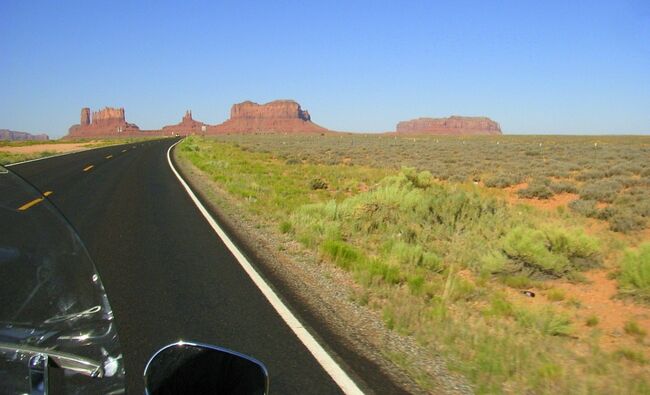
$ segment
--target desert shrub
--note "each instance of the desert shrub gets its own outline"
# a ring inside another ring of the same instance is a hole
[[[507,300],[504,296],[499,294],[495,294],[490,301],[490,306],[482,311],[483,314],[490,315],[506,317],[510,317],[514,315],[514,311],[515,309],[512,303]]]
[[[632,320],[625,322],[623,330],[626,334],[641,338],[645,337],[647,334],[646,330],[644,329],[639,325],[637,321]]]
[[[648,361],[643,352],[638,351],[627,348],[620,348],[614,352],[614,356],[618,359],[624,358],[629,361],[634,362],[641,364],[646,364]]]
[[[525,273],[546,275],[556,277],[564,276],[575,270],[581,270],[597,264],[599,247],[596,240],[584,234],[583,230],[575,229],[571,230],[550,228],[539,230],[520,226],[512,229],[502,238],[502,250],[510,259],[510,267]]]
[[[415,168],[403,167],[401,172],[412,184],[415,188],[425,189],[431,186],[433,181],[432,174],[428,171],[417,172]]]
[[[552,289],[547,292],[547,298],[551,301],[555,302],[564,300],[566,296],[563,290],[555,288]]]
[[[514,185],[519,184],[523,179],[522,175],[506,173],[502,173],[486,180],[485,179],[484,185],[488,187],[505,188]]]
[[[535,283],[529,276],[522,274],[516,274],[512,275],[506,275],[501,277],[502,282],[506,285],[512,288],[521,289],[526,289],[532,287]]]
[[[466,173],[462,172],[458,172],[454,174],[453,174],[448,177],[449,182],[461,183],[466,182],[470,176]]]
[[[536,329],[543,334],[553,336],[569,336],[573,331],[571,324],[571,320],[565,315],[549,308],[536,309],[538,310],[519,308],[521,309],[516,310],[514,315],[516,320],[525,327]]]
[[[182,149],[189,152],[196,152],[200,151],[200,147],[196,144],[189,140],[184,144]]]
[[[520,190],[517,193],[519,197],[527,198],[548,199],[554,195],[553,191],[549,187],[547,182],[536,180],[529,184],[528,187]]]
[[[400,241],[389,243],[387,249],[389,254],[398,264],[416,267],[421,267],[433,272],[439,272],[443,271],[442,260],[437,254],[429,251],[425,251],[420,245],[411,244]]]
[[[632,177],[617,176],[611,178],[611,181],[619,184],[621,189],[622,188],[629,188],[638,185],[640,182],[640,180]]]
[[[626,251],[621,263],[621,267],[618,277],[620,292],[626,295],[630,295],[650,303],[650,242],[646,242],[641,245],[637,251],[630,250]]]
[[[580,199],[570,202],[568,205],[570,209],[578,213],[588,217],[594,217],[598,214],[598,210],[596,206],[597,201],[593,200],[585,200]]]
[[[579,181],[583,181],[598,180],[602,179],[606,177],[606,173],[602,170],[593,169],[591,170],[587,170],[580,173],[575,176],[575,179]]]
[[[614,207],[611,206],[607,206],[601,209],[597,209],[596,213],[594,217],[595,218],[602,220],[607,221],[611,218],[616,215],[618,210]]]
[[[282,221],[279,226],[279,229],[282,234],[290,233],[293,231],[293,227],[291,223],[288,221]]]
[[[613,202],[622,186],[617,180],[601,180],[586,184],[580,189],[580,195],[583,200],[595,200],[609,203]]]
[[[577,188],[575,184],[568,182],[565,181],[561,182],[555,182],[550,184],[549,187],[554,193],[576,193],[578,192]]]
[[[315,178],[310,181],[310,189],[315,190],[327,189],[328,187],[328,183],[326,182],[321,178]]]
[[[605,169],[605,176],[608,177],[627,175],[631,173],[626,164],[624,163],[620,163]]]
[[[646,220],[641,216],[637,215],[630,210],[618,208],[619,209],[609,208],[611,212],[607,219],[610,224],[610,229],[616,232],[627,233],[633,231],[644,229],[646,226]],[[609,213],[609,210],[601,210],[601,212]]]
[[[495,274],[503,272],[508,264],[508,258],[500,251],[491,251],[482,256],[480,262],[480,270],[482,274]]]
[[[589,327],[593,327],[597,326],[599,322],[599,318],[597,316],[593,315],[592,315],[588,317],[587,318],[585,321],[585,325],[587,325]]]

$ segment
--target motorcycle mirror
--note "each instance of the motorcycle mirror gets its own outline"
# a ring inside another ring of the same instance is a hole
[[[188,394],[222,394],[245,395],[264,395],[268,393],[268,374],[264,364],[250,357],[228,350],[208,345],[183,342],[178,342],[167,346],[157,351],[147,364],[144,373],[145,387],[147,395]]]

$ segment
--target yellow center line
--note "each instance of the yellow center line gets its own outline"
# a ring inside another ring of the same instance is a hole
[[[113,155],[110,155],[106,156],[106,159],[110,159],[114,156]]]
[[[90,170],[94,167],[94,165],[90,165],[83,169],[84,172],[86,172]]]
[[[39,203],[43,201],[45,199],[42,197],[35,199],[19,207],[18,210],[22,211],[26,210]]]
[[[46,197],[51,195],[52,193],[53,195],[53,191],[47,191],[42,194]]]

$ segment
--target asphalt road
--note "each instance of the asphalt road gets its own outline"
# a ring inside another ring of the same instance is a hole
[[[64,214],[76,228],[95,262],[108,294],[115,316],[125,356],[127,375],[127,393],[143,394],[142,372],[149,357],[160,347],[180,339],[197,341],[217,345],[250,355],[264,362],[270,373],[270,390],[272,394],[341,394],[340,389],[270,305],[201,215],[169,168],[166,157],[167,148],[176,140],[160,140],[121,146],[108,147],[17,165],[10,168],[41,190],[52,192],[48,197]]]

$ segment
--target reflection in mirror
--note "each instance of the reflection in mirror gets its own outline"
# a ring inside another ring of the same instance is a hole
[[[266,369],[262,363],[254,359],[241,354],[211,346],[184,342],[179,342],[165,347],[157,352],[147,364],[144,375],[147,394],[152,395],[183,394],[222,394],[245,395],[263,395],[268,393],[268,375]]]

